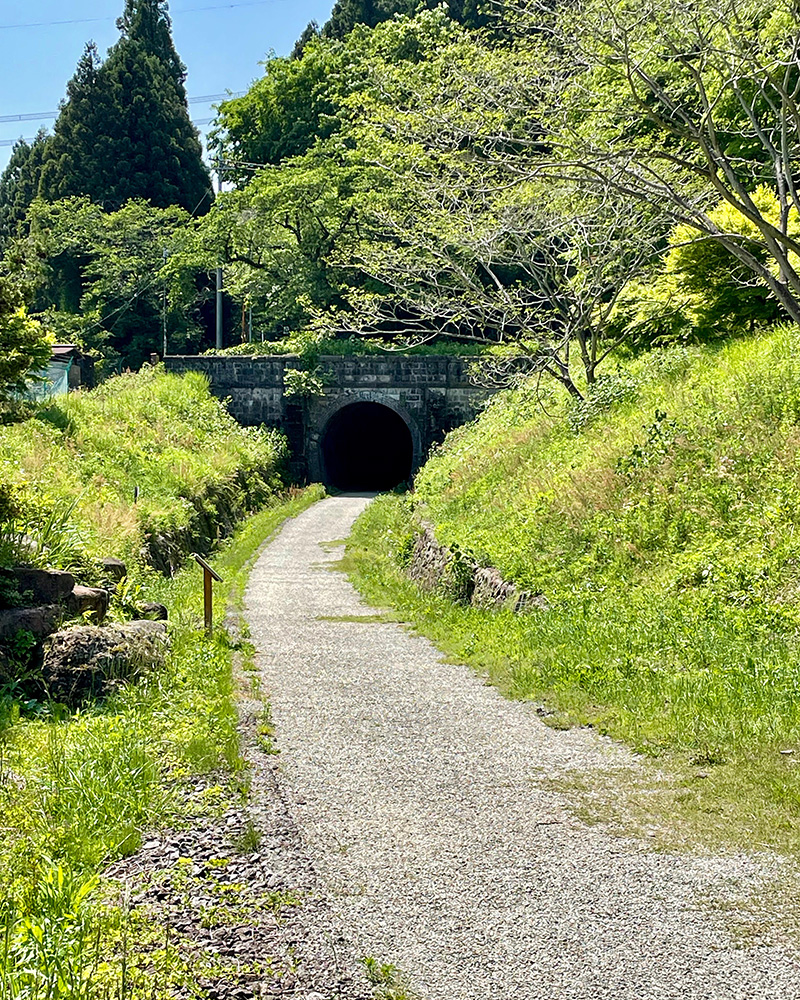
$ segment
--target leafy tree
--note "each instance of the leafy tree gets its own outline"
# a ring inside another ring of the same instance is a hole
[[[527,38],[539,34],[544,20],[552,41],[547,99],[540,102],[538,115],[554,156],[545,170],[540,163],[539,176],[568,177],[584,187],[645,203],[663,212],[675,224],[687,225],[704,240],[714,241],[769,290],[786,314],[800,322],[800,276],[797,265],[800,242],[792,217],[800,208],[800,191],[795,167],[800,151],[800,75],[796,61],[800,44],[800,20],[793,0],[746,3],[732,0],[647,0],[633,5],[612,0],[585,0],[578,16],[573,5],[564,5],[556,17],[542,3],[527,7],[521,18]],[[721,200],[753,227],[753,238],[742,240],[739,226],[728,229],[717,222],[712,211]],[[765,212],[753,192],[767,183],[777,200],[778,212]]]
[[[359,127],[365,90],[382,91],[384,83],[412,98],[404,77],[437,76],[441,72],[443,53],[462,32],[440,11],[427,11],[412,19],[397,19],[372,30],[359,26],[343,41],[311,40],[301,61],[275,60],[267,66],[267,75],[243,98],[223,104],[216,146],[227,157],[275,159],[277,169],[235,172],[241,186],[238,191],[224,193],[200,227],[193,259],[196,267],[213,267],[219,259],[226,261],[226,286],[239,298],[253,304],[258,323],[272,333],[301,327],[319,310],[347,308],[346,291],[352,288],[375,287],[351,254],[356,241],[371,238],[371,200],[392,177],[376,163],[371,146],[368,156],[362,155]],[[306,102],[307,118],[292,102]],[[289,148],[298,150],[297,155],[286,157]],[[305,121],[295,134],[290,128]]]
[[[397,16],[412,16],[419,11],[420,7],[431,9],[440,6],[438,0],[428,0],[421,5],[417,0],[336,0],[329,19],[323,26],[321,33],[326,38],[343,39],[358,25],[374,27]],[[478,0],[447,0],[445,8],[449,17],[468,28],[482,27],[491,22],[492,18],[488,11],[482,10]]]
[[[627,333],[608,327],[616,297],[630,280],[648,271],[666,232],[657,214],[625,199],[597,197],[569,182],[537,184],[533,165],[540,155],[529,102],[540,81],[540,69],[532,51],[499,51],[451,29],[447,43],[418,62],[373,63],[372,75],[348,101],[354,115],[340,133],[349,163],[369,165],[372,179],[355,202],[359,220],[357,239],[336,247],[328,264],[362,272],[359,284],[345,283],[341,293],[345,308],[318,316],[318,323],[345,335],[360,334],[401,337],[411,342],[443,336],[458,340],[511,344],[515,353],[528,355],[528,367],[555,377],[572,395],[581,395],[581,382],[594,383],[598,366]]]
[[[103,63],[94,45],[88,45],[67,88],[67,98],[57,119],[42,172],[41,192],[50,200],[85,194],[108,209],[117,210],[129,199],[144,198],[159,208],[177,204],[191,212],[200,211],[210,203],[210,179],[203,163],[198,135],[189,118],[184,85],[185,70],[173,47],[165,0],[126,0],[125,12],[118,22],[122,35]]]
[[[587,383],[620,336],[606,333],[618,290],[649,265],[662,232],[649,213],[621,201],[593,198],[567,183],[547,189],[530,181],[530,108],[525,99],[539,82],[539,68],[528,50],[518,54],[488,48],[452,24],[441,11],[425,11],[413,19],[398,19],[371,30],[359,25],[341,42],[311,41],[302,60],[269,66],[267,80],[235,105],[251,116],[238,133],[246,142],[265,139],[256,123],[269,117],[269,101],[281,108],[279,83],[300,81],[314,67],[320,95],[333,110],[326,139],[305,135],[311,146],[302,154],[256,174],[241,190],[222,197],[199,231],[212,260],[228,260],[227,282],[243,297],[256,301],[269,329],[302,327],[311,320],[327,331],[419,340],[442,335],[466,341],[512,342],[528,354],[532,366],[557,378],[573,395],[581,394],[570,364],[574,347]]]
[[[402,202],[391,188],[392,203],[381,212],[380,240],[362,241],[355,250],[355,258],[381,292],[350,291],[347,295],[349,309],[324,320],[343,334],[390,333],[412,343],[442,336],[461,341],[507,345],[514,357],[512,369],[541,372],[555,378],[572,396],[582,397],[582,383],[595,384],[598,367],[628,335],[628,329],[612,329],[615,301],[628,282],[649,271],[660,236],[660,227],[631,203],[600,201],[569,186],[537,188],[525,183],[515,188],[497,185],[498,195],[486,195],[492,185],[483,171],[465,171],[462,164],[439,155],[423,184],[409,182],[408,199]],[[505,365],[494,369],[501,376]]]
[[[221,103],[215,128],[210,133],[209,144],[215,156],[227,163],[227,176],[242,184],[250,177],[253,165],[276,165],[287,159],[302,155],[316,143],[335,135],[353,118],[352,97],[370,87],[380,87],[380,75],[384,68],[405,65],[421,68],[459,32],[441,11],[428,11],[415,18],[404,18],[382,24],[374,31],[361,24],[342,41],[313,37],[306,43],[301,59],[273,59],[267,62],[265,75],[253,84],[246,95]]]
[[[19,287],[25,288],[32,308],[49,330],[63,331],[87,349],[107,358],[121,357],[126,364],[138,365],[154,351],[161,352],[164,299],[167,295],[167,320],[170,348],[199,346],[202,340],[200,312],[206,289],[195,282],[195,273],[166,268],[165,254],[179,256],[188,233],[189,213],[175,205],[161,210],[141,201],[133,201],[110,214],[84,196],[52,203],[36,200],[29,214],[30,233],[10,246],[7,259]]]
[[[251,176],[250,165],[278,164],[285,159],[302,154],[318,140],[326,138],[338,127],[336,90],[341,80],[341,66],[331,45],[312,39],[307,45],[302,59],[275,58],[267,62],[265,75],[253,85],[245,95],[223,102],[220,106],[214,128],[209,132],[209,146],[215,157],[226,162],[226,176],[244,182]]]
[[[24,391],[27,375],[45,367],[50,359],[52,340],[45,332],[41,325],[28,316],[19,294],[8,279],[0,277],[0,400],[7,400],[11,393]]]
[[[780,307],[765,285],[716,239],[699,237],[695,229],[684,224],[676,227],[669,236],[668,249],[661,267],[654,280],[647,282],[633,282],[623,290],[615,305],[610,327],[618,333],[627,330],[635,344],[649,346],[679,340],[706,340],[732,335],[779,319]],[[767,254],[760,242],[758,228],[724,201],[708,213],[711,220],[732,239],[736,235],[752,254],[767,262]],[[778,200],[769,188],[762,186],[753,191],[752,198],[766,218],[776,218],[779,212]]]
[[[703,337],[726,335],[748,328],[752,330],[757,323],[773,322],[781,315],[778,304],[763,282],[719,241],[711,238],[698,239],[696,229],[680,224],[670,236],[671,248],[665,260],[664,274],[667,278],[674,277],[679,294],[690,296],[689,312],[696,335]],[[768,259],[757,226],[724,201],[708,213],[709,219],[732,240],[738,232],[742,244],[752,256],[768,265]],[[778,200],[769,188],[761,186],[752,192],[752,200],[764,218],[778,221],[779,211]],[[797,213],[793,213],[796,225],[789,228],[796,230]]]
[[[329,142],[283,165],[279,170],[263,170],[242,190],[221,193],[214,208],[198,228],[193,247],[188,248],[184,266],[210,269],[220,260],[226,261],[226,288],[238,298],[254,303],[258,324],[272,333],[297,328],[307,322],[313,310],[342,304],[342,288],[359,280],[354,268],[333,266],[332,257],[337,249],[345,259],[356,235],[359,217],[357,203],[363,199],[366,175]]]

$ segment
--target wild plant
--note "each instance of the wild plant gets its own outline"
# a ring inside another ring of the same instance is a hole
[[[75,513],[82,498],[82,494],[75,497],[55,497],[49,502],[29,503],[19,511],[14,519],[0,523],[0,567],[8,567],[21,564],[42,567],[75,568],[84,563],[86,559],[82,538],[75,520]]]
[[[2,941],[0,945],[0,1000],[84,1000],[93,996],[92,980],[99,961],[100,932],[93,919],[89,899],[99,883],[97,878],[73,875],[61,866],[52,864],[38,867],[24,894],[19,899],[5,900],[0,916],[2,923]]]

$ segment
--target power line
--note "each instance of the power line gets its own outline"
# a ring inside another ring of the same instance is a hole
[[[25,142],[29,144],[35,141],[36,137],[19,137],[12,139],[0,139],[0,148],[7,148],[12,146],[21,141]],[[208,118],[193,120],[191,123],[197,127],[201,127],[209,124],[215,120],[215,118],[212,117]]]
[[[51,120],[57,118],[60,112],[58,111],[48,111],[39,113],[26,113],[0,116],[0,123],[35,121]],[[228,93],[210,95],[206,95],[188,98],[188,104],[209,104],[218,101],[228,100],[237,97],[241,96],[246,92],[239,92],[234,94]]]
[[[106,22],[117,20],[113,17],[95,17],[93,18],[67,19],[63,20],[22,23],[0,25],[0,30],[8,30],[70,25]],[[185,8],[172,12],[173,16],[178,14],[213,11],[244,7],[262,6],[284,1],[286,0],[245,0],[238,2],[192,8]]]

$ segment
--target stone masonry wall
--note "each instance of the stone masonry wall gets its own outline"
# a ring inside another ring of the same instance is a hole
[[[470,382],[468,370],[469,359],[447,356],[322,356],[316,361],[325,381],[324,397],[304,400],[284,396],[284,376],[287,369],[303,367],[297,356],[273,356],[257,357],[205,355],[201,356],[169,356],[164,359],[166,370],[174,372],[199,371],[207,375],[215,396],[228,399],[230,412],[244,425],[263,425],[281,428],[288,435],[294,456],[302,456],[305,473],[314,475],[318,470],[317,452],[320,438],[333,411],[351,401],[368,400],[388,405],[401,414],[409,426],[414,439],[416,464],[421,463],[431,446],[441,440],[447,432],[473,418],[487,397],[487,392]]]
[[[481,566],[465,552],[439,543],[431,526],[425,526],[419,530],[415,540],[408,571],[409,577],[423,589],[440,591],[452,601],[477,607],[497,610],[505,608],[517,613],[547,608],[547,600],[543,595],[521,590],[514,584],[505,580],[496,568]]]

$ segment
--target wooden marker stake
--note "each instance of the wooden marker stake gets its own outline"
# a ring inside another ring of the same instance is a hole
[[[207,634],[211,636],[213,629],[213,610],[212,581],[223,582],[222,577],[198,554],[192,553],[193,557],[202,568],[204,573],[204,626]]]

